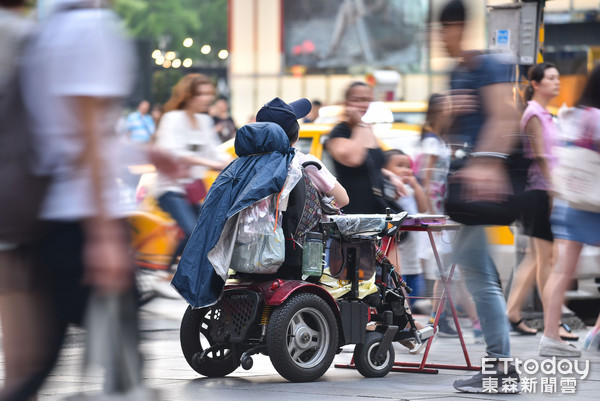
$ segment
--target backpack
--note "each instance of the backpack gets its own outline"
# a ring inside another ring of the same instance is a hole
[[[33,169],[36,159],[35,140],[28,113],[25,106],[22,93],[20,71],[17,67],[0,95],[0,160],[0,242],[19,244],[30,242],[36,238],[39,226],[38,215],[50,180],[50,176],[41,176],[34,174]]]
[[[305,170],[306,163],[302,167],[302,177],[290,193],[288,203],[287,209],[282,215],[282,226],[285,239],[285,261],[278,273],[288,273],[293,276],[299,276],[302,268],[302,247],[306,234],[316,228],[321,220],[323,214],[320,201],[321,195],[310,179]]]

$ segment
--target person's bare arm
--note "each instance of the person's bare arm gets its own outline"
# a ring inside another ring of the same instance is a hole
[[[351,134],[349,138],[332,138],[327,143],[327,150],[337,162],[348,167],[357,167],[362,165],[367,157],[369,148],[375,148],[379,146],[370,125],[363,123],[361,119],[362,115],[353,107],[346,106],[344,110],[344,120],[351,130]]]
[[[389,170],[382,167],[381,172],[394,186],[396,190],[396,196],[398,197],[407,195],[407,191],[405,187],[405,185],[402,179]]]
[[[85,242],[84,251],[84,263],[86,268],[84,280],[104,292],[119,292],[130,288],[133,284],[133,265],[130,260],[126,233],[124,225],[110,217],[107,212],[108,208],[107,202],[117,202],[117,199],[106,199],[104,190],[107,183],[105,175],[107,170],[104,161],[101,156],[102,120],[106,115],[105,111],[111,104],[111,100],[91,97],[78,97],[74,99],[77,112],[81,122],[84,145],[84,149],[79,160],[79,168],[89,169],[92,186],[92,200],[97,211],[95,216],[84,221]]]
[[[423,188],[426,197],[427,203],[427,210],[433,210],[431,203],[431,186],[430,188],[431,181],[431,177],[433,173],[433,169],[436,162],[439,156],[431,154],[423,156],[427,158],[424,162],[425,167],[424,170],[424,175],[422,188]]]
[[[485,87],[480,90],[486,116],[486,122],[481,128],[480,134],[475,152],[494,152],[508,155],[511,151],[518,134],[518,117],[512,99],[512,83],[497,83]],[[493,201],[502,201],[510,191],[503,158],[497,157],[472,157],[458,175],[465,184],[465,198],[470,200]]]
[[[359,167],[365,162],[368,152],[368,148],[377,145],[371,130],[371,127],[361,123],[351,126],[352,133],[350,138],[332,138],[327,143],[327,150],[336,161],[348,167]]]
[[[489,151],[510,154],[518,137],[519,129],[519,119],[513,98],[513,83],[497,83],[483,87],[480,91],[483,101],[484,111],[487,116],[486,122],[481,129],[481,135],[478,141],[476,152],[484,152]]]
[[[338,182],[337,181],[331,191],[327,192],[327,195],[332,196],[335,198],[336,202],[340,208],[345,206],[349,204],[349,198],[347,192],[343,186]]]
[[[216,170],[223,170],[228,164],[228,162],[217,160],[213,160],[206,158],[199,157],[193,156],[181,156],[177,158],[181,162],[188,165],[193,165],[204,166]]]
[[[429,209],[430,205],[429,200],[423,189],[414,176],[410,176],[405,179],[405,184],[409,185],[414,191],[414,196],[416,201],[417,207],[419,213],[426,213]]]

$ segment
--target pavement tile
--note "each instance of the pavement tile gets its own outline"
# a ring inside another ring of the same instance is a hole
[[[225,378],[205,378],[191,369],[183,357],[179,343],[179,326],[181,317],[186,306],[182,300],[155,299],[145,306],[141,314],[142,337],[141,350],[145,360],[143,376],[146,385],[160,390],[163,400],[172,401],[205,400],[284,401],[399,400],[430,401],[437,400],[523,400],[548,401],[548,398],[580,401],[597,400],[600,392],[600,353],[585,352],[579,361],[589,360],[591,373],[587,379],[578,381],[576,394],[551,394],[538,392],[518,395],[480,394],[468,394],[456,392],[452,386],[454,380],[471,376],[474,372],[459,370],[440,369],[438,374],[428,374],[392,372],[384,378],[364,379],[356,370],[331,367],[321,379],[312,383],[291,383],[279,376],[267,357],[262,355],[253,356],[255,367],[245,372],[241,367]],[[100,391],[102,386],[102,374],[98,372],[84,373],[82,369],[85,336],[81,330],[71,330],[69,340],[53,373],[48,379],[39,396],[39,401],[61,400],[74,393]],[[464,357],[457,338],[434,338],[427,362],[445,364],[464,364]],[[511,335],[511,345],[514,356],[539,362],[548,359],[537,356],[537,347],[540,336],[525,336]],[[485,353],[485,345],[476,343],[465,320],[461,319],[471,363],[479,365]],[[421,362],[422,355],[410,355],[403,346],[395,343],[396,361]],[[334,363],[349,363],[352,357],[352,346],[346,346],[336,357]],[[4,369],[4,364],[0,361],[0,375]],[[576,332],[583,338],[585,330]],[[581,347],[582,340],[575,344]]]

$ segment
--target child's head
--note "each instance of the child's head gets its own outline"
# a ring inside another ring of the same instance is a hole
[[[412,165],[412,161],[409,156],[400,150],[396,149],[392,149],[384,152],[385,168],[389,170],[396,175],[400,177],[413,176]]]

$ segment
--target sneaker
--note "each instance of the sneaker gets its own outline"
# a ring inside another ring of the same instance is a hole
[[[451,326],[449,320],[445,318],[441,317],[438,322],[438,325],[436,333],[441,337],[457,337],[458,335],[457,331]]]
[[[417,343],[416,340],[404,340],[399,342],[408,349],[409,354],[414,355],[416,355],[422,352],[425,348],[429,340],[429,338],[424,341]]]
[[[546,336],[542,336],[539,345],[539,355],[542,356],[553,357],[551,356],[564,357],[581,357],[581,351],[572,344],[562,342],[558,341]]]
[[[596,351],[600,350],[600,330],[594,327],[587,334],[584,341],[583,349],[586,350],[596,350]]]
[[[506,375],[502,369],[493,374],[483,374],[481,371],[470,378],[456,380],[453,384],[454,388],[459,391],[469,393],[489,393],[514,394],[521,391],[520,378],[513,365],[508,368]]]

